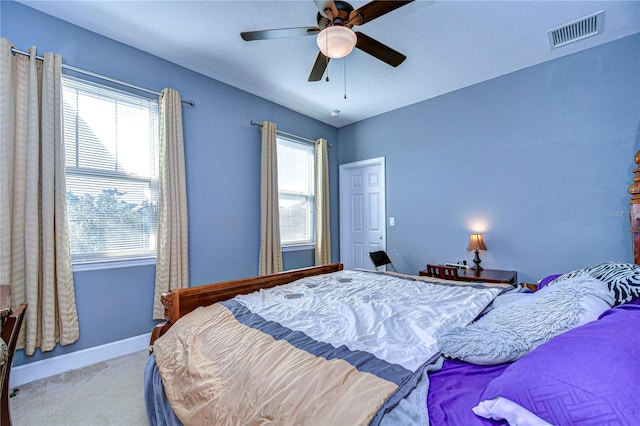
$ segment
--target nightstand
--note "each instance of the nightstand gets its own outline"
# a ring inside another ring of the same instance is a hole
[[[525,282],[521,283],[522,287],[526,288],[534,292],[538,290],[538,283],[528,283]]]
[[[459,281],[476,282],[499,283],[507,283],[516,286],[517,280],[517,271],[511,271],[487,269],[477,270],[460,268],[458,271]],[[428,276],[426,269],[418,272],[420,276]]]
[[[475,270],[468,268],[470,269],[460,269],[458,273],[460,281],[482,282],[497,283],[507,283],[515,286],[517,282],[517,271],[496,270],[490,269]]]

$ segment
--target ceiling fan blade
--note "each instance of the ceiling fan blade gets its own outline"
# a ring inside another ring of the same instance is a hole
[[[330,58],[326,57],[322,52],[319,52],[314,65],[308,79],[309,82],[316,81],[320,81],[327,67]]]
[[[334,17],[338,16],[338,10],[333,0],[314,0],[320,14],[332,21]]]
[[[396,67],[402,63],[406,58],[406,56],[395,50],[360,32],[355,32],[357,39],[356,47],[365,52],[373,56],[394,67]]]
[[[351,12],[349,16],[348,24],[355,25],[361,25],[377,18],[396,9],[414,1],[415,0],[386,0],[380,1],[374,0]]]
[[[288,28],[264,30],[241,32],[241,37],[246,41],[262,40],[293,37],[313,35],[318,34],[321,30],[317,27],[298,27],[294,28]]]

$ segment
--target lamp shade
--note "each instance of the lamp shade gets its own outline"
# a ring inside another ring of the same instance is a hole
[[[357,36],[352,30],[346,27],[337,25],[328,27],[321,31],[317,37],[317,44],[322,53],[329,58],[341,58],[347,56],[353,49],[357,41]]]
[[[487,249],[483,241],[482,235],[479,233],[474,233],[476,234],[471,234],[470,240],[468,245],[467,250],[471,251],[478,250],[487,250]]]

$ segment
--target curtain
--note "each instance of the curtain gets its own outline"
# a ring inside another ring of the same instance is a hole
[[[282,271],[283,267],[280,233],[279,214],[278,176],[277,153],[276,124],[265,121],[262,124],[261,177],[261,223],[259,269],[259,275],[264,275]]]
[[[328,169],[328,145],[326,139],[319,139],[316,144],[315,153],[315,255],[315,265],[323,265],[331,262],[330,216],[329,207],[329,192]]]
[[[61,88],[62,60],[60,55],[45,52],[43,61],[37,59],[35,46],[28,49],[29,56],[11,53],[12,44],[2,37],[0,49],[0,216],[2,223],[0,233],[0,285],[11,284],[11,305],[15,307],[22,303],[29,303],[18,347],[24,347],[26,355],[32,355],[37,347],[42,351],[52,350],[58,343],[65,345],[75,342],[80,337],[74,289],[66,208],[65,171],[62,117],[62,92]]]
[[[181,97],[177,91],[165,88],[160,97],[159,201],[155,287],[155,292],[153,314],[153,319],[164,319],[164,309],[160,300],[161,294],[173,289],[178,289],[188,287],[188,230],[186,184],[186,178],[184,162],[184,147]]]

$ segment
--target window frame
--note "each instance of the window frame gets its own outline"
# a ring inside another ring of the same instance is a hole
[[[293,196],[306,196],[310,205],[309,223],[310,233],[310,238],[307,240],[302,240],[287,242],[282,242],[282,217],[280,217],[281,250],[284,252],[300,250],[307,250],[315,248],[315,232],[316,226],[315,211],[316,207],[315,184],[315,144],[313,143],[301,140],[289,135],[285,136],[277,134],[276,139],[278,148],[281,142],[301,145],[307,148],[311,147],[311,152],[312,158],[310,162],[310,193],[304,193],[280,190],[280,184],[278,188],[279,205],[281,194]],[[282,164],[281,159],[278,157],[278,169],[279,177]]]
[[[68,166],[65,154],[65,180],[69,181],[69,177],[101,177],[128,182],[148,182],[149,193],[148,202],[152,212],[149,216],[151,220],[148,237],[156,241],[153,247],[147,250],[140,250],[134,253],[130,253],[126,251],[112,251],[96,252],[91,254],[83,253],[79,255],[71,254],[73,272],[151,265],[156,265],[157,249],[157,231],[159,192],[159,176],[160,122],[160,107],[158,99],[150,96],[144,96],[138,93],[123,90],[91,80],[63,74],[62,79],[63,103],[65,90],[82,90],[81,86],[88,86],[97,92],[102,91],[107,94],[113,93],[112,100],[116,102],[120,101],[126,105],[126,101],[117,98],[118,96],[138,99],[142,102],[149,102],[153,106],[148,111],[154,115],[144,125],[151,129],[149,135],[154,139],[154,145],[151,149],[150,158],[153,164],[153,170],[148,177],[140,176],[123,171],[86,167]],[[67,144],[65,124],[63,124],[63,139],[66,151]],[[77,135],[75,141],[76,156],[79,148]],[[69,193],[68,184],[64,192]],[[77,121],[74,126],[77,133]],[[65,114],[64,105],[61,112]],[[69,209],[69,205],[67,200],[67,212]]]

